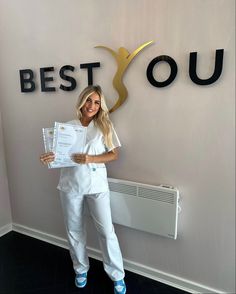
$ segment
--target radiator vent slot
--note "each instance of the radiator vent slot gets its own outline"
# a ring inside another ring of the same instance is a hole
[[[109,182],[109,187],[110,191],[116,192],[129,195],[137,196],[137,187],[135,186],[119,183],[113,182]]]
[[[152,189],[145,188],[139,187],[138,190],[138,196],[141,197],[150,199],[154,200],[168,203],[173,204],[174,202],[174,198],[173,194],[166,192],[156,190]]]

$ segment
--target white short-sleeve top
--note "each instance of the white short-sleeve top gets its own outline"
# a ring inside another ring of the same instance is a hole
[[[57,187],[60,190],[69,193],[88,194],[92,194],[96,193],[105,192],[109,190],[107,178],[107,174],[106,167],[104,163],[90,163],[88,164],[79,164],[74,167],[69,167],[61,168],[61,171],[59,183]],[[92,120],[87,127],[83,127],[86,129],[86,141],[83,153],[90,155],[98,155],[103,154],[113,149],[121,146],[119,139],[112,125],[112,134],[113,148],[109,150],[105,145],[104,141],[104,137],[100,129],[94,123]],[[78,124],[82,126],[80,120],[74,120],[67,123],[71,124]]]

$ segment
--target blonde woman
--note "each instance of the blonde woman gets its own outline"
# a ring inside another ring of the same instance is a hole
[[[108,115],[108,111],[102,91],[100,86],[87,86],[81,93],[76,107],[77,115],[77,119],[69,122],[71,124],[77,124],[86,128],[86,143],[83,154],[73,154],[73,160],[79,165],[75,167],[62,168],[58,187],[60,194],[65,223],[73,266],[76,274],[75,281],[76,286],[80,288],[86,287],[87,279],[87,273],[89,269],[89,261],[86,249],[86,235],[84,211],[84,202],[86,202],[97,231],[103,256],[103,263],[105,271],[114,283],[114,294],[122,294],[126,293],[126,287],[124,281],[124,273],[122,256],[117,238],[112,222],[110,204],[110,198],[105,163],[118,159],[118,149],[121,145],[119,140]],[[55,159],[54,153],[46,153],[41,155],[40,159],[42,163],[47,164]]]

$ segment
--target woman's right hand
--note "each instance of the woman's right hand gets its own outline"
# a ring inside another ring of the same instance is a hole
[[[40,159],[41,162],[45,165],[50,163],[54,161],[55,159],[55,154],[52,152],[47,152],[49,153],[45,153],[41,154]]]

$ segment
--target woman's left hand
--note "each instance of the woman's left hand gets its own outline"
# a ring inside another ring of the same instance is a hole
[[[118,156],[118,148],[114,148],[113,150],[99,155],[95,155],[81,154],[77,153],[72,155],[71,158],[73,161],[79,164],[98,163],[106,163],[115,160],[117,160]]]
[[[73,154],[72,156],[72,160],[77,163],[80,164],[85,164],[92,163],[92,156],[91,156],[87,154]]]

